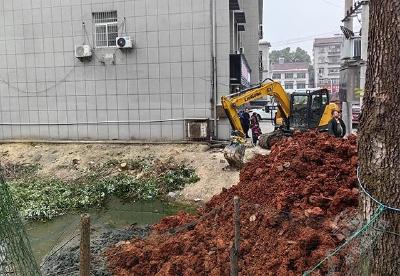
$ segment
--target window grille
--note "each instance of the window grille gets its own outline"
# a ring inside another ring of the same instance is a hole
[[[294,85],[291,81],[290,83],[285,83],[285,89],[293,89]]]
[[[281,79],[281,74],[279,73],[273,73],[272,79]]]
[[[302,82],[298,83],[297,84],[297,89],[305,89],[306,88],[306,84],[304,83],[300,83]]]
[[[297,73],[297,78],[301,78],[302,79],[306,78],[306,73]]]
[[[116,39],[118,36],[118,22],[117,11],[108,11],[106,12],[97,12],[93,13],[93,20],[95,28],[95,47],[116,47]]]
[[[288,79],[292,79],[293,77],[293,73],[285,73],[285,78]]]

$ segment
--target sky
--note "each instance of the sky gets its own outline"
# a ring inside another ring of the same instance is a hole
[[[344,16],[344,4],[345,0],[264,0],[263,28],[264,32],[264,39],[272,44],[272,50],[277,50],[289,47],[293,48],[300,47],[304,49],[312,56],[312,51],[313,39],[316,37],[328,37],[336,33],[341,33],[340,29],[341,21]]]

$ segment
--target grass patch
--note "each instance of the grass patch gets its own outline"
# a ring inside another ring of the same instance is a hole
[[[35,170],[30,173],[25,174],[20,178],[16,177],[9,181],[11,192],[24,218],[28,220],[41,220],[45,221],[65,214],[90,208],[100,208],[104,207],[109,199],[114,196],[126,201],[150,200],[164,197],[169,192],[182,189],[186,185],[192,183],[197,182],[199,179],[194,170],[183,165],[165,165],[161,166],[155,162],[142,162],[133,160],[127,162],[129,169],[137,172],[128,171],[124,171],[116,173],[111,173],[105,169],[122,163],[114,160],[105,164],[104,166],[78,179],[66,181],[58,179],[41,178],[36,175]],[[141,173],[141,177],[137,176]]]

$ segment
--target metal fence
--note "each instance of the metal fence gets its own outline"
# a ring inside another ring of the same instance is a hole
[[[31,250],[30,243],[28,238],[18,210],[14,203],[9,191],[8,187],[4,180],[2,172],[0,170],[0,275],[31,276],[40,275],[39,269]]]

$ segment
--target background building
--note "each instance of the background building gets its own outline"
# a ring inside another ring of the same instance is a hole
[[[283,87],[287,90],[303,89],[308,88],[309,74],[309,63],[283,63],[283,58],[281,58],[279,63],[271,65],[271,78],[281,83]]]
[[[269,54],[271,45],[269,42],[265,41],[260,41],[259,44],[260,67],[260,76],[259,78],[260,82],[266,79],[271,77],[270,70],[270,59]]]
[[[237,69],[248,56],[247,68],[238,70],[241,79],[251,82],[253,75],[258,79],[258,36],[263,1],[216,0],[138,0],[134,1],[128,0],[83,0],[75,1],[22,0],[18,1],[0,1],[0,97],[0,139],[53,139],[84,140],[109,139],[182,140],[188,136],[188,122],[195,120],[208,123],[209,135],[220,138],[229,138],[229,124],[227,120],[219,117],[218,107],[220,96],[228,94],[234,86],[230,77],[230,68]],[[133,49],[117,49],[115,41],[116,36],[130,36],[134,44]],[[90,58],[79,59],[75,57],[75,48],[79,45],[88,45],[93,53]],[[241,63],[230,65],[232,53],[239,54]],[[240,54],[240,47],[245,48],[244,54]]]
[[[330,90],[332,94],[332,100],[339,100],[339,90],[341,58],[341,51],[342,43],[343,39],[341,35],[337,35],[333,37],[323,38],[317,38],[314,40],[313,51],[314,59],[315,81],[315,86],[321,88],[326,88]]]

